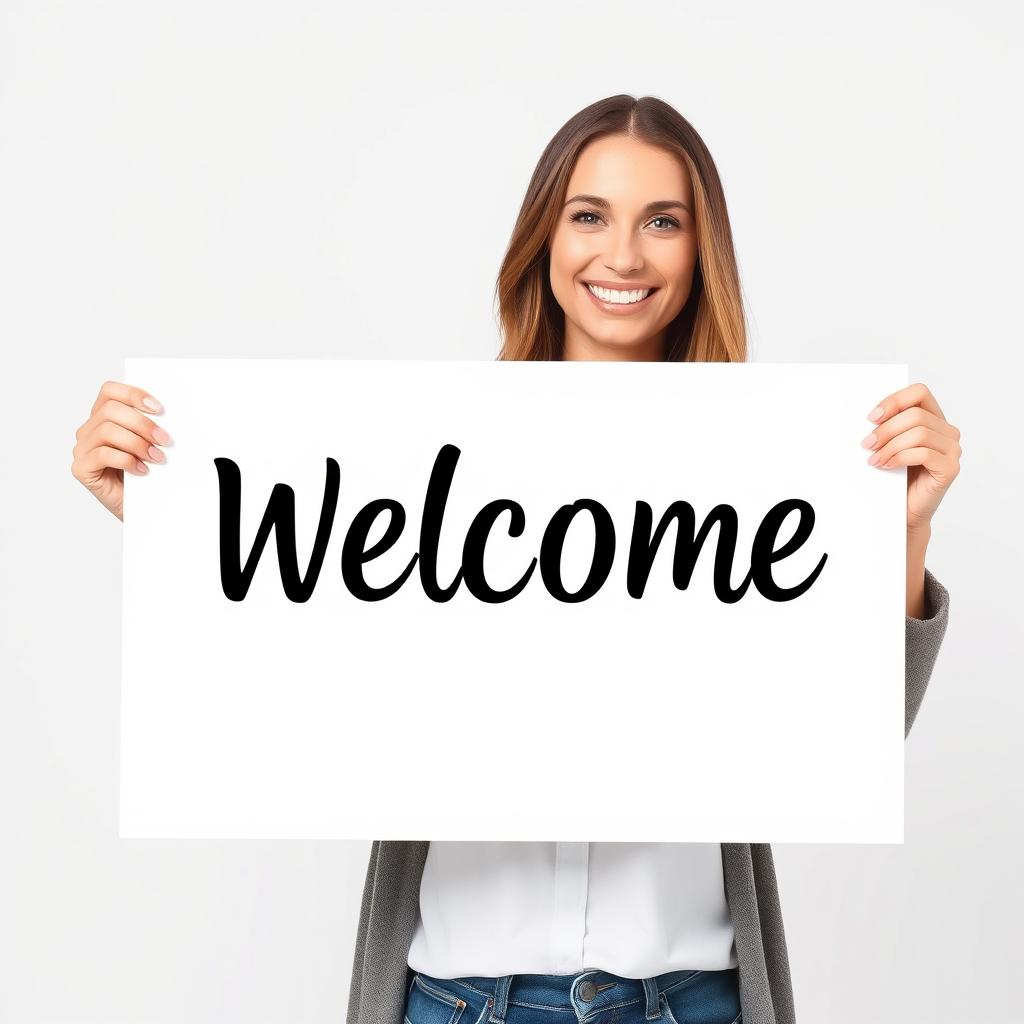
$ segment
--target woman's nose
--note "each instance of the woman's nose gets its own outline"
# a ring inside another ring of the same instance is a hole
[[[636,271],[642,262],[638,242],[634,234],[628,231],[622,231],[616,235],[612,235],[610,247],[606,254],[606,267],[615,273],[623,276]]]

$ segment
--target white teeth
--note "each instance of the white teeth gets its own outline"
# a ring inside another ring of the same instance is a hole
[[[622,304],[628,304],[637,302],[647,297],[652,289],[643,289],[627,291],[621,291],[605,289],[591,284],[587,284],[588,289],[599,298],[606,302]]]

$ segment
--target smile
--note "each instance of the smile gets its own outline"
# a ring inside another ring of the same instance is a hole
[[[633,313],[645,308],[658,288],[643,288],[627,290],[620,290],[605,288],[584,282],[584,289],[598,308],[606,312],[620,315]]]

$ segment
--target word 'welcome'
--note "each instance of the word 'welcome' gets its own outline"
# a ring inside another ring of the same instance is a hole
[[[474,597],[489,604],[509,601],[524,589],[539,564],[542,583],[553,598],[566,603],[583,602],[598,592],[610,574],[616,546],[615,526],[608,510],[597,500],[582,498],[558,508],[545,528],[538,557],[533,558],[516,584],[500,591],[489,586],[484,573],[484,550],[496,518],[509,511],[508,535],[519,538],[525,529],[525,512],[518,502],[504,498],[489,502],[475,515],[464,540],[461,569],[447,587],[437,581],[437,555],[443,517],[460,449],[447,443],[438,452],[427,486],[418,549],[398,577],[383,587],[371,587],[364,578],[362,566],[391,548],[402,534],[407,516],[403,505],[394,499],[380,498],[367,503],[353,518],[342,545],[341,570],[345,586],[361,601],[380,601],[392,595],[405,583],[418,563],[421,583],[427,596],[436,603],[449,601],[463,582]],[[653,513],[649,504],[637,500],[628,557],[627,590],[632,598],[642,598],[660,542],[672,519],[677,523],[672,576],[676,589],[686,590],[705,539],[715,521],[719,526],[713,578],[716,597],[728,605],[742,599],[751,582],[765,598],[778,602],[793,600],[807,591],[818,577],[828,557],[825,553],[809,576],[793,587],[782,588],[772,579],[771,565],[796,551],[809,537],[816,517],[811,504],[793,497],[775,504],[762,518],[751,547],[750,570],[738,588],[730,587],[738,528],[737,510],[725,503],[714,506],[697,533],[694,509],[685,501],[673,501],[652,533]],[[244,569],[240,563],[241,474],[231,458],[214,458],[218,475],[220,503],[220,567],[223,592],[232,601],[244,601],[272,527],[275,531],[280,576],[287,597],[294,602],[306,602],[315,589],[332,529],[341,484],[338,461],[327,457],[325,492],[315,540],[305,576],[300,575],[296,550],[294,491],[286,484],[275,484]],[[561,576],[562,550],[569,527],[582,510],[591,514],[595,530],[594,552],[587,578],[577,591],[566,591]],[[774,545],[785,518],[795,510],[800,518],[792,537],[777,550]],[[367,538],[378,516],[385,511],[390,515],[383,537],[367,548]]]

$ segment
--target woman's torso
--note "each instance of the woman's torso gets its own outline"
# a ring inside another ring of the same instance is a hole
[[[506,842],[430,842],[420,887],[419,912],[407,962],[413,969],[436,978],[475,976],[497,977],[514,973],[567,974],[595,968],[628,978],[648,978],[679,969],[722,970],[737,966],[732,922],[726,901],[721,846],[716,843]]]

